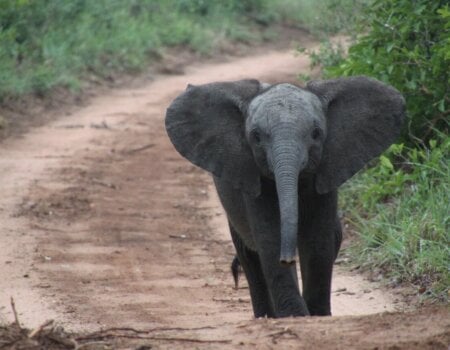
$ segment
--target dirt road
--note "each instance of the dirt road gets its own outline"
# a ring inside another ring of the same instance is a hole
[[[34,129],[22,137],[6,140],[0,146],[0,186],[2,193],[0,200],[0,320],[11,321],[10,296],[14,297],[21,322],[32,328],[52,317],[73,331],[90,331],[107,327],[126,327],[145,330],[152,336],[146,340],[118,340],[116,345],[129,349],[131,344],[147,344],[155,348],[248,348],[269,349],[274,347],[304,349],[388,348],[403,349],[446,348],[450,340],[450,322],[448,310],[444,308],[424,309],[409,313],[401,312],[405,307],[392,295],[360,276],[337,265],[334,279],[332,308],[335,317],[276,320],[253,320],[245,281],[234,291],[229,266],[233,253],[224,218],[208,175],[192,166],[175,152],[165,134],[163,120],[167,104],[190,83],[197,84],[220,80],[233,80],[252,77],[269,82],[295,80],[296,73],[309,71],[306,57],[295,57],[292,52],[269,52],[259,56],[236,59],[229,62],[189,66],[184,75],[162,76],[137,88],[115,90],[104,96],[93,99],[89,105],[44,126]],[[129,329],[120,331],[132,338],[136,333]]]

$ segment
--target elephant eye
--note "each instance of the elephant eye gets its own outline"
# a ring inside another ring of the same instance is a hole
[[[319,128],[315,128],[312,132],[312,133],[311,137],[315,140],[317,140],[321,135],[321,130]]]

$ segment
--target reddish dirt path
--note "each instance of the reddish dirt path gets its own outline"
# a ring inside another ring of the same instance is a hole
[[[11,320],[9,297],[14,296],[21,321],[31,328],[52,317],[73,330],[94,330],[103,327],[130,327],[153,330],[159,340],[152,339],[149,344],[162,348],[186,348],[191,343],[200,348],[230,348],[239,347],[265,349],[275,347],[303,349],[366,348],[446,348],[450,339],[448,310],[436,308],[416,311],[412,314],[378,314],[404,307],[395,303],[396,297],[383,291],[376,285],[337,266],[333,288],[333,313],[341,317],[276,320],[253,320],[245,282],[237,292],[233,289],[229,266],[233,253],[222,213],[208,175],[192,166],[174,151],[165,134],[163,122],[166,105],[190,83],[197,84],[220,80],[233,80],[250,77],[270,82],[295,80],[295,73],[308,70],[308,60],[288,52],[270,52],[263,55],[238,59],[226,63],[191,66],[183,76],[160,76],[152,83],[133,89],[118,89],[105,96],[94,99],[89,106],[32,131],[20,138],[4,141],[0,151],[0,184],[3,196],[0,200],[0,217],[2,224],[0,240],[0,319]]]

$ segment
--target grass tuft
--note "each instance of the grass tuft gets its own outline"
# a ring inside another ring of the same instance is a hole
[[[380,268],[388,278],[415,284],[424,296],[444,301],[448,300],[450,281],[450,137],[436,131],[440,136],[438,140],[431,140],[428,145],[421,148],[409,148],[402,145],[393,145],[385,155],[381,157],[377,165],[356,176],[354,180],[345,186],[341,192],[341,205],[346,209],[345,216],[361,237],[349,251],[359,265],[367,269]],[[389,160],[396,159],[395,163]]]

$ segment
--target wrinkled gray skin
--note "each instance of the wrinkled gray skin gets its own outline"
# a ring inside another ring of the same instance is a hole
[[[398,91],[376,80],[363,77],[354,77],[310,82],[304,89],[288,84],[267,85],[254,80],[215,83],[198,86],[189,86],[168,108],[166,118],[167,132],[176,149],[191,162],[212,173],[219,196],[227,214],[232,238],[241,264],[248,281],[255,317],[277,317],[331,314],[330,299],[332,267],[340,246],[342,235],[337,213],[337,188],[392,143],[399,134],[404,115],[404,100]],[[299,252],[303,294],[299,290],[295,261],[297,248]]]

